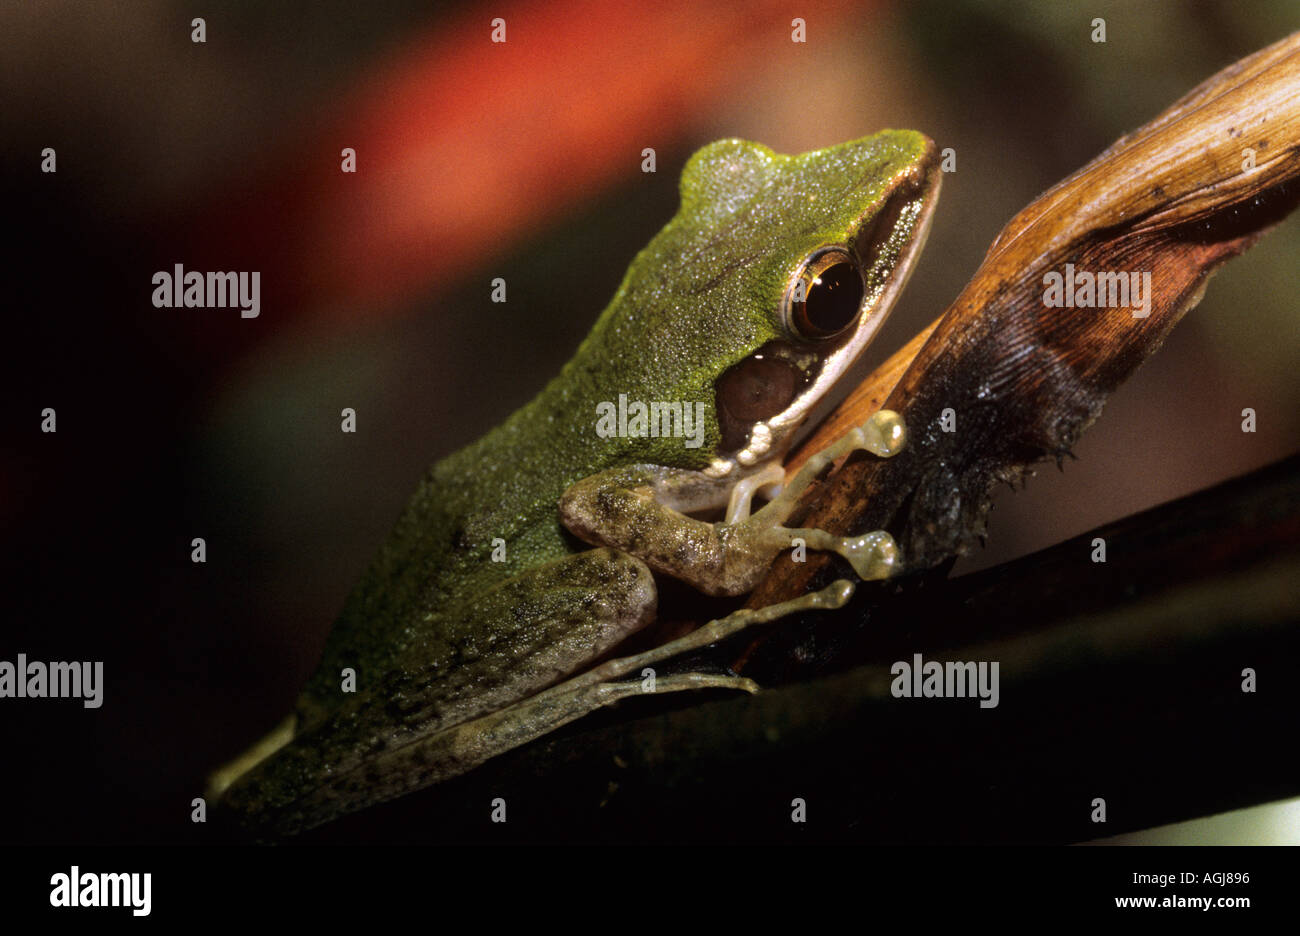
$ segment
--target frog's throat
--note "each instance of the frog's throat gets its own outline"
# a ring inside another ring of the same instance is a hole
[[[756,422],[750,429],[745,445],[730,456],[716,456],[702,473],[709,477],[719,479],[730,476],[739,468],[748,470],[783,454],[793,439],[794,434],[813,408],[843,376],[865,349],[888,316],[910,277],[928,236],[942,181],[942,173],[932,159],[905,171],[898,184],[914,186],[917,192],[917,215],[912,224],[913,233],[903,247],[898,261],[872,302],[871,297],[865,297],[854,334],[827,357],[818,375],[787,409],[769,419]],[[898,191],[892,187],[886,199]]]

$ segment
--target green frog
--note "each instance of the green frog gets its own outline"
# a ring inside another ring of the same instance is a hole
[[[895,302],[923,245],[940,186],[934,144],[917,131],[891,131],[792,157],[737,138],[712,143],[692,155],[681,174],[679,211],[633,260],[618,290],[572,358],[538,396],[486,435],[432,467],[336,620],[317,669],[281,726],[210,778],[208,794],[242,821],[275,835],[292,833],[452,777],[613,701],[646,691],[666,692],[717,686],[755,692],[753,682],[733,675],[687,673],[646,681],[655,664],[753,625],[806,609],[840,607],[854,591],[849,580],[769,608],[739,611],[641,655],[613,656],[619,644],[656,618],[656,573],[675,577],[711,595],[743,595],[755,586],[778,552],[796,545],[839,552],[863,579],[886,578],[900,563],[896,545],[883,530],[850,538],[783,526],[799,496],[831,460],[859,448],[887,458],[905,444],[903,421],[886,410],[808,462],[787,485],[783,460],[802,422],[870,342]]]

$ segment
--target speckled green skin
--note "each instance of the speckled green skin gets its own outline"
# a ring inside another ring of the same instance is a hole
[[[715,380],[767,342],[787,335],[781,299],[800,263],[817,247],[845,243],[878,208],[894,181],[926,155],[930,141],[914,131],[886,131],[865,139],[789,158],[739,139],[716,142],[695,153],[682,172],[680,211],[633,261],[618,291],[572,359],[539,395],[487,435],[432,467],[334,625],[320,665],[299,701],[296,739],[231,789],[230,802],[249,813],[290,801],[318,782],[323,769],[344,770],[408,736],[463,722],[580,668],[607,645],[599,631],[608,621],[639,612],[628,604],[648,587],[644,569],[601,550],[601,562],[543,565],[589,549],[563,530],[556,504],[569,484],[610,468],[638,463],[699,470],[718,452],[719,430],[713,409]],[[621,392],[633,400],[704,402],[707,424],[704,445],[688,449],[680,438],[602,439],[594,432],[597,402],[616,400]],[[561,646],[545,663],[558,672],[514,676],[512,662],[542,646]],[[347,666],[357,671],[357,694],[340,693],[341,671]],[[494,536],[507,543],[506,562],[490,562]]]

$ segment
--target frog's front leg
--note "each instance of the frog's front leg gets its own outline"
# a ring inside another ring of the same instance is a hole
[[[567,489],[560,502],[560,516],[567,527],[589,543],[614,547],[636,556],[658,571],[680,578],[709,594],[740,595],[753,589],[779,551],[801,538],[809,548],[834,551],[848,560],[862,580],[888,578],[898,563],[898,549],[887,531],[842,538],[817,529],[788,528],[783,525],[805,490],[831,462],[861,449],[886,458],[902,450],[906,432],[900,415],[884,409],[808,461],[780,494],[757,512],[749,515],[749,500],[756,487],[779,480],[777,471],[770,468],[736,483],[725,523],[706,523],[680,512],[708,506],[700,492],[704,489],[697,473],[647,466],[616,469],[581,480]]]

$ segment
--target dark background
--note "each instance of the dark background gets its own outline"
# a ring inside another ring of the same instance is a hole
[[[926,252],[899,307],[862,367],[880,360],[943,310],[975,268],[992,237],[1016,209],[1215,71],[1300,26],[1293,3],[1046,4],[950,2],[809,4],[807,44],[791,44],[785,5],[595,4],[207,4],[207,43],[190,42],[191,8],[168,1],[6,4],[0,12],[0,139],[7,227],[4,444],[0,467],[5,618],[0,659],[104,660],[104,708],[67,701],[3,700],[0,719],[8,811],[3,840],[61,842],[203,841],[188,812],[206,773],[281,718],[312,668],[334,613],[426,468],[524,403],[568,357],[616,286],[629,259],[674,212],[678,169],[699,144],[734,134],[794,153],[896,126],[916,127],[957,152]],[[1297,228],[1292,220],[1214,278],[1203,303],[1112,401],[1061,474],[1054,467],[996,505],[988,550],[960,561],[954,575],[991,565],[1279,459],[1300,443]],[[151,275],[173,266],[262,271],[262,316],[243,321],[235,309],[153,309]],[[340,147],[357,147],[360,173],[338,173]],[[508,304],[488,302],[491,277],[508,279]],[[491,17],[507,18],[508,43],[488,43]],[[339,432],[340,409],[358,410],[358,434]],[[1108,43],[1088,41],[1094,16],[1107,18]],[[207,539],[207,564],[189,562],[192,537]],[[58,151],[57,174],[38,171],[44,146]],[[1244,406],[1258,411],[1257,434],[1238,431]],[[40,433],[42,408],[58,410],[58,433]],[[657,149],[658,173],[639,171],[644,146]]]

